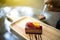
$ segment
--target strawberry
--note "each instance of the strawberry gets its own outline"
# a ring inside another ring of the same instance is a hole
[[[31,29],[33,27],[33,23],[31,22],[27,22],[26,26],[30,27]]]

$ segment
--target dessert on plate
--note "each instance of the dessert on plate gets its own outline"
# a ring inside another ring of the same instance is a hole
[[[41,34],[42,32],[42,25],[41,27],[39,22],[27,22],[26,25],[25,30],[26,34]]]

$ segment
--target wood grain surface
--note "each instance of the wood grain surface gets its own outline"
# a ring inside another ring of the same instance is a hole
[[[10,26],[11,29],[15,31],[15,32],[23,37],[28,40],[30,40],[29,34],[26,34],[25,31],[25,27],[27,22],[32,21],[30,22],[36,21],[41,23],[39,24],[43,27],[42,34],[42,40],[60,40],[60,30],[57,29],[44,23],[36,19],[29,17],[19,17],[21,18],[13,22],[12,23]],[[33,35],[33,40],[35,40],[34,35],[35,34],[31,34]]]

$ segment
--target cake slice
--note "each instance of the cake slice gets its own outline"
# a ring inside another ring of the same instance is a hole
[[[26,25],[25,30],[26,34],[42,34],[42,25],[41,27],[39,22],[27,22]]]

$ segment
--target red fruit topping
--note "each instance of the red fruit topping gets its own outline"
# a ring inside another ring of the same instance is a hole
[[[31,27],[33,27],[33,23],[31,22],[27,22],[26,26]]]

